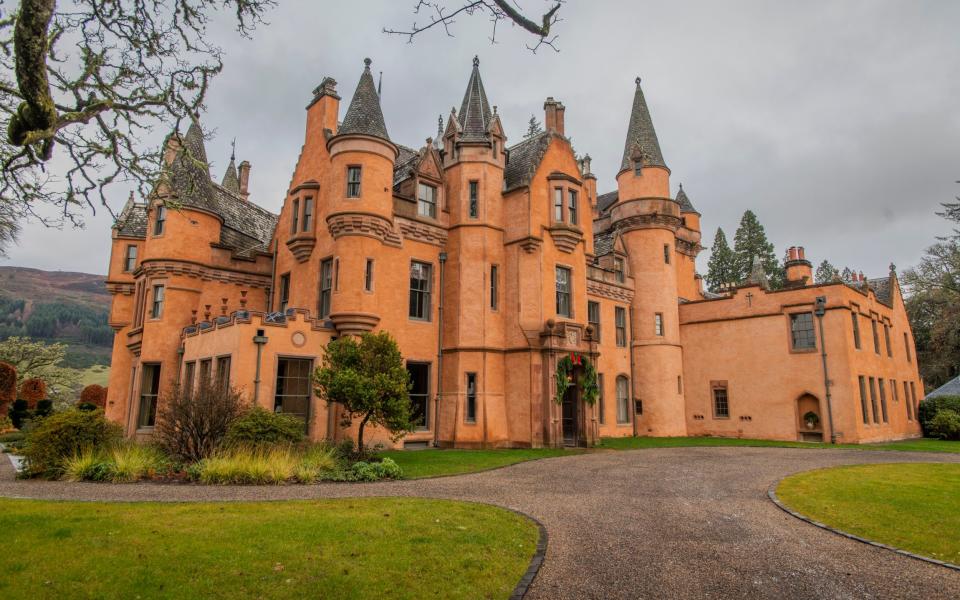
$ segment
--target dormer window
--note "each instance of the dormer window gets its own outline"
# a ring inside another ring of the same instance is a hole
[[[166,208],[162,205],[158,205],[156,215],[154,227],[154,235],[157,236],[162,235],[164,231],[166,218]]]
[[[437,188],[423,183],[418,183],[418,215],[432,218],[436,218],[436,196]]]
[[[633,169],[634,167],[634,175],[637,176],[641,176],[642,174],[642,161],[638,160],[636,160],[635,159]]]
[[[619,283],[624,283],[625,279],[624,266],[624,259],[615,256],[614,261],[614,270],[616,281]]]
[[[348,198],[359,198],[361,191],[361,166],[349,166],[347,169],[347,187],[346,194]]]

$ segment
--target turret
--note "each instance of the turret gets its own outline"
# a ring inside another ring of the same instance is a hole
[[[491,110],[479,71],[479,58],[475,56],[473,60],[473,67],[459,112],[455,108],[451,109],[446,128],[443,133],[444,162],[446,167],[460,161],[483,161],[495,164],[502,168],[505,164],[505,156],[504,152],[506,139],[500,119],[496,112],[496,106]]]
[[[634,100],[622,157],[621,168],[617,176],[620,200],[647,197],[669,197],[669,179],[670,171],[663,159],[658,140],[640,83],[641,79],[637,76]]]
[[[812,283],[813,279],[812,265],[809,261],[805,259],[805,248],[793,246],[788,249],[788,259],[785,264],[786,274],[786,287],[803,287]]]

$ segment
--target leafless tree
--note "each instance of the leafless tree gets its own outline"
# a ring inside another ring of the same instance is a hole
[[[527,48],[534,53],[542,47],[547,46],[559,52],[556,42],[559,36],[552,33],[554,25],[560,21],[559,11],[565,0],[547,0],[549,8],[541,17],[539,22],[525,16],[514,0],[461,0],[452,2],[419,0],[414,8],[414,15],[426,17],[426,22],[415,22],[407,29],[384,28],[383,33],[404,36],[411,44],[415,36],[431,28],[442,28],[448,36],[453,37],[450,27],[454,24],[459,16],[485,15],[490,19],[492,30],[490,38],[491,43],[496,43],[497,27],[500,22],[506,21],[527,31],[538,38],[535,44],[527,44]]]
[[[134,188],[145,196],[162,175],[162,145],[147,145],[151,130],[159,126],[169,132],[201,109],[211,81],[222,69],[222,51],[206,37],[208,23],[216,11],[227,11],[235,16],[238,34],[248,37],[276,0],[3,0],[16,8],[0,14],[0,123],[6,133],[0,144],[0,251],[15,238],[20,220],[30,216],[52,226],[82,225],[84,214],[101,206],[109,210],[108,195],[116,183]]]
[[[202,378],[194,389],[178,386],[162,399],[158,412],[154,438],[170,455],[185,461],[197,461],[212,455],[226,435],[230,425],[244,411],[245,403],[240,392],[210,379]]]

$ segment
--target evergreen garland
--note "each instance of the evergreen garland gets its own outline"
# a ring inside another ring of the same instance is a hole
[[[591,406],[595,404],[599,396],[598,376],[595,368],[587,357],[579,354],[571,353],[558,361],[557,370],[554,377],[556,386],[556,402],[561,405],[565,393],[572,384],[572,373],[576,365],[582,365],[584,369],[581,385],[582,397],[585,403]]]

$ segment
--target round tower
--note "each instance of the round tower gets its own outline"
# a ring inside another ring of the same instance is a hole
[[[682,390],[682,354],[679,329],[677,260],[677,231],[682,225],[680,204],[670,197],[670,171],[664,161],[638,77],[620,171],[617,176],[618,200],[611,210],[611,221],[621,235],[627,250],[629,267],[635,281],[635,291],[631,309],[633,380],[632,384],[637,432],[641,435],[672,436],[686,435],[685,411]]]
[[[329,316],[341,334],[354,334],[373,329],[380,320],[374,294],[363,292],[367,258],[378,255],[380,245],[393,236],[393,166],[398,153],[397,147],[390,141],[380,104],[380,100],[370,69],[371,60],[367,58],[356,90],[338,131],[327,143],[330,159],[330,188],[326,194],[329,204],[327,226],[335,242],[335,256],[331,259],[321,259],[320,276],[331,281],[321,283],[338,289],[329,308]]]

